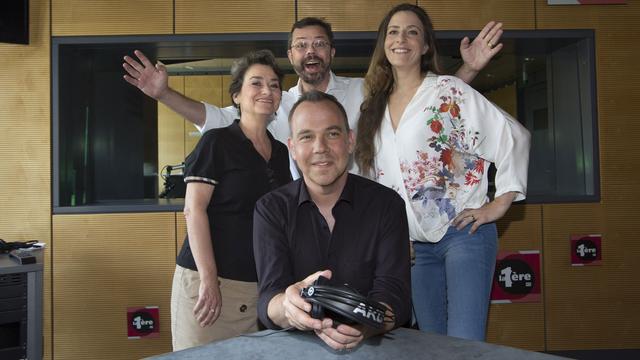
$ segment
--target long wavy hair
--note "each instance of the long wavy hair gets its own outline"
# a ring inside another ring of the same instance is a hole
[[[362,175],[373,178],[374,160],[376,151],[375,146],[375,137],[380,127],[389,98],[394,89],[394,80],[392,66],[386,57],[384,45],[388,26],[393,15],[402,11],[408,11],[414,13],[422,24],[424,31],[424,38],[428,48],[427,52],[422,55],[420,66],[423,77],[429,71],[438,74],[442,74],[438,61],[433,25],[427,13],[421,7],[406,3],[395,6],[387,13],[379,26],[376,45],[365,79],[365,98],[361,106],[357,130],[357,138],[355,150],[355,160]]]

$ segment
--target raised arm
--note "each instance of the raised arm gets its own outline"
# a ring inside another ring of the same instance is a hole
[[[470,83],[497,53],[502,49],[503,45],[499,43],[502,32],[502,23],[492,21],[485,25],[485,26],[472,42],[468,37],[463,38],[460,45],[460,50],[464,63],[458,70],[455,75],[467,83]]]
[[[177,113],[200,128],[204,127],[206,116],[205,105],[199,102],[189,98],[168,87],[168,75],[165,66],[159,62],[154,66],[145,55],[140,50],[135,50],[134,53],[138,60],[136,60],[129,56],[125,56],[123,66],[127,74],[123,75],[125,80],[142,91],[143,93],[164,104]]]

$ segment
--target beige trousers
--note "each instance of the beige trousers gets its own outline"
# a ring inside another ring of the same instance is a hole
[[[198,272],[177,265],[173,280],[171,300],[171,326],[173,350],[176,351],[209,343],[213,341],[221,340],[247,333],[258,331],[257,318],[257,284],[253,282],[246,282],[219,278],[222,301],[221,314],[214,324],[208,327],[202,328],[197,321],[193,313],[193,309],[198,299],[200,281]]]

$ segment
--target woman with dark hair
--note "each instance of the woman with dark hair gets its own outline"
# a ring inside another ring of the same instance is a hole
[[[433,26],[426,12],[416,5],[402,4],[393,8],[386,16],[379,27],[376,47],[365,80],[366,93],[358,125],[355,158],[361,173],[396,190],[405,200],[415,258],[412,268],[412,297],[416,319],[421,330],[484,341],[490,292],[497,250],[497,230],[494,222],[503,216],[513,201],[525,199],[530,135],[523,126],[458,78],[440,75]],[[495,198],[490,202],[487,196],[489,163],[497,166]],[[488,37],[488,48],[495,46]]]
[[[257,276],[252,244],[253,211],[256,201],[264,194],[291,181],[287,149],[285,145],[275,140],[267,130],[268,123],[280,105],[282,74],[271,52],[264,50],[250,53],[237,60],[231,70],[232,79],[229,92],[241,115],[230,126],[206,132],[186,161],[184,176],[186,191],[184,213],[187,224],[187,235],[177,259],[172,289],[171,308],[171,322],[174,351],[258,330],[257,323]]]

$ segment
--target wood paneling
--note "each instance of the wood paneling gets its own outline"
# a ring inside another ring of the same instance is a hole
[[[331,23],[333,31],[377,31],[380,22],[384,16],[393,6],[407,1],[381,0],[353,0],[347,1],[325,0],[298,0],[298,18],[301,19],[305,17],[319,17]]]
[[[542,301],[534,303],[491,304],[488,322],[487,341],[489,342],[537,351],[544,350],[544,305]],[[541,205],[525,205],[517,204],[512,206],[503,218],[498,221],[499,243],[499,249],[507,251],[542,250],[542,232]]]
[[[138,0],[134,1],[122,0],[52,0],[52,32],[54,36],[85,35],[122,35],[145,34],[173,34],[173,0]]]
[[[175,213],[147,213],[138,214],[53,215],[53,237],[56,245],[53,250],[55,265],[53,270],[54,306],[54,354],[57,359],[133,359],[171,351],[170,320],[170,297],[172,277],[175,266]],[[127,339],[126,315],[127,307],[160,306],[160,333],[158,338],[134,340]]]
[[[517,118],[517,93],[516,84],[512,83],[501,88],[483,94],[486,98],[493,102],[497,105],[501,107],[505,112],[509,113],[512,117]]]
[[[533,0],[485,0],[481,1],[471,0],[460,0],[453,2],[446,0],[418,0],[417,3],[427,11],[432,20],[436,30],[479,30],[483,28],[485,24],[492,20],[503,22],[504,29],[514,30],[515,29],[535,29],[535,10]]]
[[[203,101],[218,106],[222,106],[222,95],[228,92],[223,88],[222,75],[203,75],[201,76],[185,76],[185,83],[184,94],[188,97],[199,101]],[[194,125],[187,121],[184,121],[184,156],[186,157],[195,147],[201,137],[200,133]]]
[[[294,20],[295,9],[293,0],[271,0],[267,2],[248,0],[218,0],[214,1],[202,0],[175,0],[175,34],[204,33],[246,33],[253,32],[257,33],[270,32],[288,32]]]
[[[548,275],[544,284],[546,292],[547,331],[548,337],[547,348],[551,350],[622,348],[639,348],[640,331],[637,325],[640,320],[640,289],[637,285],[637,277],[640,267],[640,247],[637,241],[637,228],[632,215],[623,213],[629,210],[630,205],[615,204],[591,205],[544,205],[545,243],[545,251],[544,270]],[[599,266],[569,267],[569,235],[589,233],[603,234],[602,254],[604,262]]]
[[[532,250],[541,250],[543,233],[542,232],[541,205],[534,205],[514,204],[501,219],[497,222],[499,237],[499,250],[509,251]]]
[[[231,80],[231,76],[229,75],[222,75],[222,106],[224,107],[233,105],[231,98],[231,97],[228,91]]]
[[[630,45],[639,43],[638,20],[640,16],[640,2],[629,1],[626,5],[550,6],[543,0],[536,0],[537,25],[542,29],[582,28],[595,30],[598,123],[600,152],[601,204],[544,205],[545,248],[544,267],[546,274],[547,350],[622,348],[640,348],[640,292],[637,277],[640,272],[640,244],[637,240],[636,205],[640,200],[640,182],[635,164],[640,163],[640,150],[635,143],[640,134],[640,124],[635,117],[640,111],[640,95],[635,86],[640,80],[640,72],[636,71],[640,48]],[[566,251],[570,233],[603,233],[603,265],[590,267],[569,267]]]
[[[164,166],[169,165],[175,165],[184,162],[185,145],[184,141],[185,137],[185,121],[180,115],[173,111],[163,104],[158,101],[158,169],[161,173]],[[170,76],[168,80],[169,87],[182,94],[184,93],[184,76]],[[159,175],[158,179],[160,192],[164,189],[163,180]]]
[[[0,150],[2,165],[0,169],[0,237],[6,241],[25,241],[35,239],[46,243],[44,270],[43,326],[44,332],[44,359],[52,359],[51,274],[51,224],[50,129],[50,2],[46,0],[31,0],[29,16],[30,45],[0,44],[0,58],[3,62],[0,70]]]
[[[623,301],[613,282],[619,282],[609,277],[615,272],[615,261],[610,253],[603,249],[604,261],[603,266],[581,267],[571,267],[570,262],[570,235],[603,233],[605,249],[609,234],[603,232],[601,206],[597,204],[584,205],[572,204],[570,205],[544,205],[543,210],[545,252],[543,260],[543,270],[547,275],[544,282],[548,341],[548,349],[554,350],[598,348],[603,344],[603,340],[615,336],[611,330],[618,327],[608,319],[617,318],[623,322],[616,314],[621,314],[612,307],[614,299]]]
[[[4,166],[0,167],[1,199],[0,236],[8,240],[40,239],[48,243],[45,267],[45,359],[51,359],[54,340],[58,359],[141,357],[169,350],[169,296],[176,246],[182,243],[186,229],[182,213],[57,216],[53,218],[54,235],[51,239],[50,146],[50,25],[54,36],[125,34],[173,34],[173,2],[169,0],[144,0],[132,2],[121,0],[31,0],[31,45],[0,44],[3,67],[0,71],[0,150]],[[419,0],[419,4],[429,11],[437,30],[480,29],[488,20],[501,20],[507,29],[547,29],[592,28],[596,30],[597,80],[602,203],[586,204],[529,206],[515,205],[499,224],[501,249],[542,249],[544,310],[539,303],[492,305],[489,320],[488,341],[537,350],[541,347],[540,322],[546,322],[546,349],[551,350],[605,348],[639,348],[640,296],[635,276],[640,273],[640,254],[634,204],[640,202],[640,184],[634,164],[640,163],[640,151],[633,141],[640,135],[640,123],[634,118],[640,111],[640,95],[634,86],[640,82],[640,72],[634,70],[638,56],[640,5],[633,1],[617,6],[548,6],[545,0],[501,0],[448,2],[443,0]],[[176,0],[176,33],[195,33],[288,31],[295,18],[293,0],[260,2]],[[298,17],[315,16],[327,18],[337,31],[374,31],[385,12],[398,1],[298,1]],[[160,304],[162,333],[159,339],[126,340],[124,319],[126,304],[147,305]],[[577,268],[568,266],[568,236],[573,233],[603,233],[604,260],[602,266]],[[99,329],[90,329],[80,322],[90,315],[101,324]],[[225,90],[229,83],[222,82],[223,105],[231,104]],[[55,294],[53,301],[55,336],[52,341],[52,283]],[[148,256],[144,267],[134,262]],[[186,122],[178,118],[183,130]]]
[[[288,90],[298,84],[298,78],[297,74],[286,74],[284,77],[282,86],[283,90]]]
[[[535,351],[543,351],[545,346],[544,319],[544,305],[542,301],[535,303],[521,303],[499,304],[491,304],[488,319],[487,342]]]

